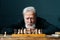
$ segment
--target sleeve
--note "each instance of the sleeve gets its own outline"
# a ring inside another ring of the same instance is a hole
[[[48,34],[54,34],[54,33],[59,31],[60,29],[57,27],[47,22],[46,23],[45,21],[43,26],[47,27],[44,29],[43,28],[43,33]]]

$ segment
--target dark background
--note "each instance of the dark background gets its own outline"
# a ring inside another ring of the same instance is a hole
[[[50,23],[54,25],[59,28],[60,28],[60,0],[0,0],[0,29],[7,26],[8,27],[13,24],[16,24],[21,21],[22,17],[23,17],[22,14],[23,9],[28,6],[34,6],[36,9],[38,16],[39,16],[45,19]]]

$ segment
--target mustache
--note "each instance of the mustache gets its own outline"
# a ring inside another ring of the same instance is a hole
[[[33,26],[33,23],[25,23],[28,24],[32,24]]]
[[[29,23],[26,25],[33,25],[35,24]]]

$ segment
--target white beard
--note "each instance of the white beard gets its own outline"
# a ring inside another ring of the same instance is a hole
[[[28,28],[35,28],[35,24],[31,25],[33,26],[28,26],[26,23],[25,27]]]

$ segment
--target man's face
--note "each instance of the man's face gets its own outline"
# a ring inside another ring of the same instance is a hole
[[[27,11],[24,15],[24,20],[26,25],[29,26],[33,26],[31,25],[35,24],[36,20],[36,16],[35,16],[34,12],[30,11],[28,13]]]

